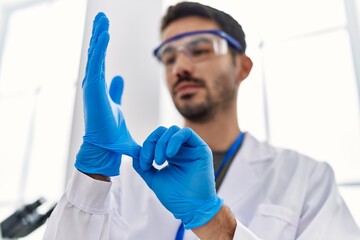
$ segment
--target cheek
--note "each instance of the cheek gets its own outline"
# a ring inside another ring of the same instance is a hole
[[[201,69],[203,79],[205,80],[208,88],[212,95],[217,94],[226,90],[227,89],[235,87],[236,81],[235,68],[232,62],[229,62],[227,58],[222,61],[215,61],[208,64]]]
[[[176,81],[176,79],[172,76],[170,74],[166,74],[164,75],[165,81],[165,83],[168,90],[171,91],[172,88]]]

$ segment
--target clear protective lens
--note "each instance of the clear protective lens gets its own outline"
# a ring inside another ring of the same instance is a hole
[[[191,61],[196,62],[202,61],[216,55],[226,54],[228,50],[227,40],[218,37],[211,34],[199,34],[197,35],[192,35],[166,43],[159,50],[157,54],[158,59],[166,66],[169,66],[175,63],[177,57],[180,52],[184,53]]]

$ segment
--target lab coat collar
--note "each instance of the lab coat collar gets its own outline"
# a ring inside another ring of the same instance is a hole
[[[259,141],[249,133],[246,132],[242,145],[231,165],[221,187],[218,192],[219,196],[225,200],[225,204],[229,204],[230,206],[235,203],[245,196],[259,183],[264,171],[269,168],[276,154],[275,148],[264,142]],[[233,194],[235,190],[237,193]]]
[[[276,151],[273,146],[270,145],[266,142],[261,142],[254,137],[250,133],[246,132],[243,144],[240,149],[236,157],[240,157],[241,161],[247,162],[250,164],[258,162],[265,162],[272,159],[276,153]]]

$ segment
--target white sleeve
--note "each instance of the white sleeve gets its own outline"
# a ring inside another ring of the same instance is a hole
[[[113,196],[111,189],[113,183],[95,180],[80,172],[75,170],[66,192],[64,193],[46,224],[46,229],[42,240],[75,240],[79,239],[96,240],[106,240],[125,239],[129,230],[128,226],[117,212],[115,206]]]
[[[235,234],[234,235],[233,240],[260,240],[260,238],[259,238],[247,228],[237,220],[237,225],[235,230]]]

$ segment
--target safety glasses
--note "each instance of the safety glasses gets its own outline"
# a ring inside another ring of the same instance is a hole
[[[205,30],[203,31],[196,31],[183,33],[175,36],[165,41],[158,46],[153,52],[155,56],[160,62],[166,66],[172,66],[175,62],[179,52],[184,53],[191,61],[196,62],[202,61],[211,57],[215,55],[220,55],[228,53],[228,44],[232,47],[237,51],[241,53],[244,52],[239,42],[229,35],[219,30]]]

